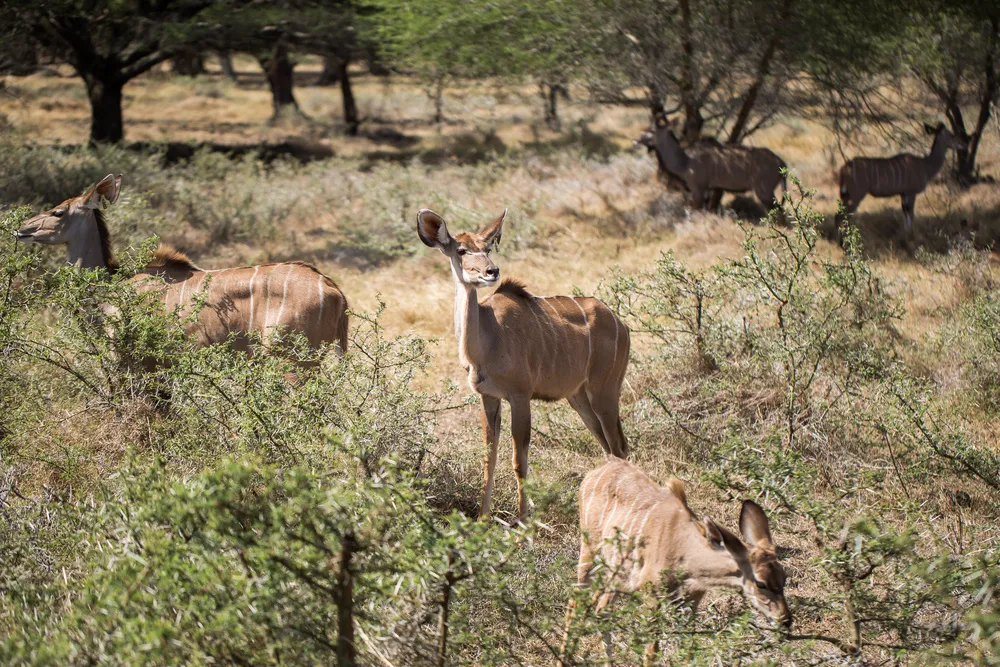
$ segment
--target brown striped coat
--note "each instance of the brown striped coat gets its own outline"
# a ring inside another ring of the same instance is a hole
[[[703,208],[713,190],[736,192],[752,191],[765,209],[770,209],[776,204],[775,191],[780,183],[785,190],[785,176],[781,173],[787,164],[770,149],[719,143],[713,140],[702,140],[684,149],[670,127],[666,117],[660,115],[650,130],[643,133],[634,143],[645,146],[656,154],[660,170],[682,181],[690,194],[692,202],[697,208]]]
[[[562,296],[544,298],[532,295],[519,282],[500,279],[500,271],[489,255],[499,241],[506,212],[478,233],[450,234],[442,217],[424,208],[417,215],[417,233],[424,244],[441,250],[449,259],[456,293],[454,318],[459,360],[468,373],[470,386],[482,396],[484,434],[488,450],[484,463],[484,482],[480,516],[489,515],[500,425],[500,402],[505,399],[510,404],[514,445],[514,469],[518,480],[519,516],[524,517],[528,509],[523,483],[527,473],[527,455],[531,429],[531,399],[551,401],[567,398],[608,455],[626,457],[628,449],[619,414],[619,401],[630,352],[630,332],[608,307],[594,298]],[[497,285],[496,292],[480,300],[477,289]]]
[[[287,262],[235,268],[208,270],[198,268],[186,256],[162,245],[156,252],[150,264],[132,279],[140,290],[155,290],[161,292],[165,308],[181,316],[186,332],[198,347],[226,342],[233,334],[235,349],[246,349],[249,334],[257,332],[267,347],[275,334],[283,331],[302,334],[314,349],[328,343],[336,344],[340,355],[346,350],[348,335],[347,301],[335,282],[313,266],[302,262]],[[203,304],[192,321],[187,321],[202,298]]]
[[[767,518],[761,508],[751,501],[744,501],[740,516],[740,529],[749,546],[707,517],[700,520],[689,508],[683,485],[679,480],[671,479],[665,488],[658,485],[638,467],[626,461],[611,459],[586,475],[579,490],[581,546],[577,580],[582,584],[590,582],[597,557],[611,575],[615,592],[633,592],[648,584],[659,585],[664,580],[670,589],[677,588],[695,607],[708,590],[719,587],[741,589],[753,606],[770,620],[785,624],[791,624],[791,616],[784,595],[785,573],[778,559]]]
[[[841,169],[839,175],[840,195],[846,215],[852,215],[866,196],[881,197],[900,196],[906,231],[911,229],[916,196],[924,191],[930,181],[942,167],[948,149],[963,150],[966,143],[954,136],[941,122],[936,126],[925,125],[926,132],[934,137],[930,152],[925,156],[919,156],[909,153],[902,153],[886,158],[876,158],[860,157],[849,160]]]
[[[308,264],[292,262],[216,270],[199,269],[185,255],[161,245],[148,267],[131,278],[139,290],[160,291],[165,309],[185,317],[192,314],[196,301],[203,299],[204,303],[194,320],[185,324],[186,331],[198,346],[227,342],[234,334],[236,347],[245,349],[247,336],[252,332],[260,333],[267,345],[272,334],[281,331],[303,334],[314,349],[326,343],[336,343],[341,354],[346,350],[348,334],[347,300],[335,282]],[[69,262],[85,268],[116,269],[111,249],[111,239],[100,208],[102,199],[113,204],[119,197],[122,176],[108,175],[83,195],[70,199],[24,222],[17,233],[20,242],[50,245],[66,245]]]

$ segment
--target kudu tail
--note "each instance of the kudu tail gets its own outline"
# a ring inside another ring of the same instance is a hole
[[[349,318],[347,310],[348,306],[346,299],[344,299],[342,312],[338,321],[337,337],[339,348],[338,354],[342,357],[346,353],[348,345],[349,322]]]
[[[849,183],[851,162],[849,162],[842,166],[838,174],[839,190],[840,203],[843,210],[847,208],[850,198],[850,192]],[[842,210],[837,213],[835,218],[835,222],[838,227],[846,220],[846,215]]]
[[[627,459],[629,454],[629,446],[623,430],[621,419],[620,416],[617,421],[617,428],[619,440],[621,445],[619,454],[620,458]]]

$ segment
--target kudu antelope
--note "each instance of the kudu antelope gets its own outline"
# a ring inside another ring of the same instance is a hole
[[[184,316],[192,313],[197,297],[204,296],[204,302],[196,318],[184,327],[198,347],[227,342],[235,333],[234,347],[246,350],[248,333],[259,332],[266,346],[273,332],[284,331],[303,334],[314,349],[331,342],[337,344],[340,355],[346,350],[348,330],[347,301],[338,286],[312,266],[301,262],[279,263],[237,268],[206,270],[198,268],[184,255],[168,247],[160,246],[147,267],[131,278],[138,291],[155,290],[161,292],[164,308]],[[117,269],[111,250],[111,239],[100,208],[102,198],[112,204],[118,200],[122,176],[108,175],[88,191],[26,221],[16,235],[21,242],[49,245],[66,244],[69,262],[85,268],[103,268],[113,272]]]
[[[900,196],[906,232],[911,231],[915,197],[926,189],[929,182],[942,167],[948,149],[963,150],[967,144],[947,130],[942,122],[935,127],[925,123],[925,131],[934,137],[930,152],[922,157],[909,153],[901,153],[889,158],[872,158],[860,157],[849,160],[841,169],[839,174],[840,196],[847,215],[853,214],[866,196],[881,197]],[[838,215],[838,224],[843,220]]]
[[[528,511],[524,483],[528,470],[528,451],[531,429],[531,399],[551,401],[567,398],[607,454],[625,458],[628,450],[619,415],[619,397],[629,358],[630,332],[606,305],[594,298],[563,296],[541,297],[531,295],[520,283],[507,279],[500,281],[500,271],[489,255],[500,242],[506,211],[478,233],[450,234],[442,217],[424,208],[417,215],[417,232],[423,244],[440,249],[449,258],[456,292],[454,320],[459,360],[468,373],[470,386],[481,395],[483,428],[488,452],[484,459],[484,478],[480,517],[489,515],[501,419],[501,399],[510,403],[514,446],[513,467],[517,478],[519,517],[523,519]],[[479,301],[477,288],[499,285],[494,293]]]
[[[709,518],[698,519],[688,506],[683,483],[673,478],[664,489],[636,466],[626,461],[612,459],[586,475],[579,490],[581,545],[577,574],[579,585],[587,585],[591,581],[595,556],[599,555],[609,575],[611,589],[596,600],[596,606],[603,609],[618,592],[631,593],[650,583],[655,587],[665,584],[669,590],[659,592],[675,594],[686,600],[695,608],[708,590],[721,587],[741,590],[754,608],[771,621],[790,628],[791,616],[784,594],[785,572],[778,560],[767,517],[757,504],[749,500],[743,502],[739,520],[740,531],[750,546]],[[574,604],[572,600],[567,610],[566,628],[567,633],[574,617]],[[655,645],[647,648],[647,663],[655,653]]]
[[[775,190],[780,183],[785,190],[785,176],[780,172],[787,167],[785,162],[769,149],[722,144],[714,140],[702,140],[684,149],[663,114],[656,117],[652,128],[644,132],[634,143],[645,147],[656,154],[662,181],[664,172],[681,181],[687,189],[695,207],[704,208],[713,190],[739,193],[751,190],[767,211],[776,205]]]

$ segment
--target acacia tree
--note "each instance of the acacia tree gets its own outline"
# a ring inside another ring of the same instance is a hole
[[[736,143],[766,122],[781,106],[785,84],[797,63],[792,37],[799,28],[797,6],[789,0],[770,0],[753,4],[733,1],[677,0],[666,5],[652,0],[591,0],[587,8],[589,40],[593,45],[587,65],[589,83],[597,98],[612,103],[647,106],[653,114],[665,111],[668,104],[682,113],[681,134],[685,141],[697,141],[709,123],[717,130],[729,124],[729,140]],[[645,99],[631,97],[630,90],[637,87],[645,90]]]
[[[152,3],[141,0],[7,0],[0,9],[0,19],[31,36],[48,52],[70,64],[85,83],[91,108],[90,144],[117,143],[124,138],[122,106],[123,88],[128,82],[179,52],[190,39],[195,39],[201,30],[209,27],[199,23],[199,16],[212,4],[212,0],[158,0]]]
[[[343,112],[348,134],[356,134],[359,122],[357,108],[347,70],[348,65],[360,47],[355,28],[355,20],[358,10],[350,0],[285,0],[269,4],[251,3],[241,4],[233,8],[222,8],[218,21],[226,28],[212,37],[216,48],[254,53],[266,75],[272,95],[273,118],[278,118],[290,110],[300,113],[294,94],[295,53],[315,53],[335,58],[343,97]]]
[[[914,19],[907,34],[907,60],[910,70],[933,96],[941,107],[953,133],[966,142],[967,148],[957,151],[956,176],[961,184],[970,185],[978,180],[976,161],[983,132],[988,126],[993,106],[1000,103],[1000,4],[983,0],[968,0],[957,3],[952,2],[936,4]],[[967,120],[962,107],[974,106],[971,120]]]
[[[531,4],[512,0],[418,0],[400,4],[392,0],[369,0],[379,13],[372,21],[381,52],[397,69],[415,73],[424,83],[424,90],[434,103],[434,122],[444,121],[443,92],[448,83],[461,78],[492,78],[520,82],[527,78],[537,80],[544,103],[546,121],[554,128],[558,128],[557,96],[565,94],[574,69],[587,45],[581,38],[577,5],[566,0],[540,0]]]

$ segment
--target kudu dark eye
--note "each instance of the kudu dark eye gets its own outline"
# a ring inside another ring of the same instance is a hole
[[[58,210],[52,211],[51,215],[52,214],[55,217],[61,217],[65,214],[66,210],[64,209],[60,209]]]
[[[458,256],[462,256],[466,254],[467,252],[465,249],[461,248],[460,247],[457,251]]]
[[[762,590],[768,590],[768,588],[767,584],[761,581],[757,581],[755,582],[758,588]]]

